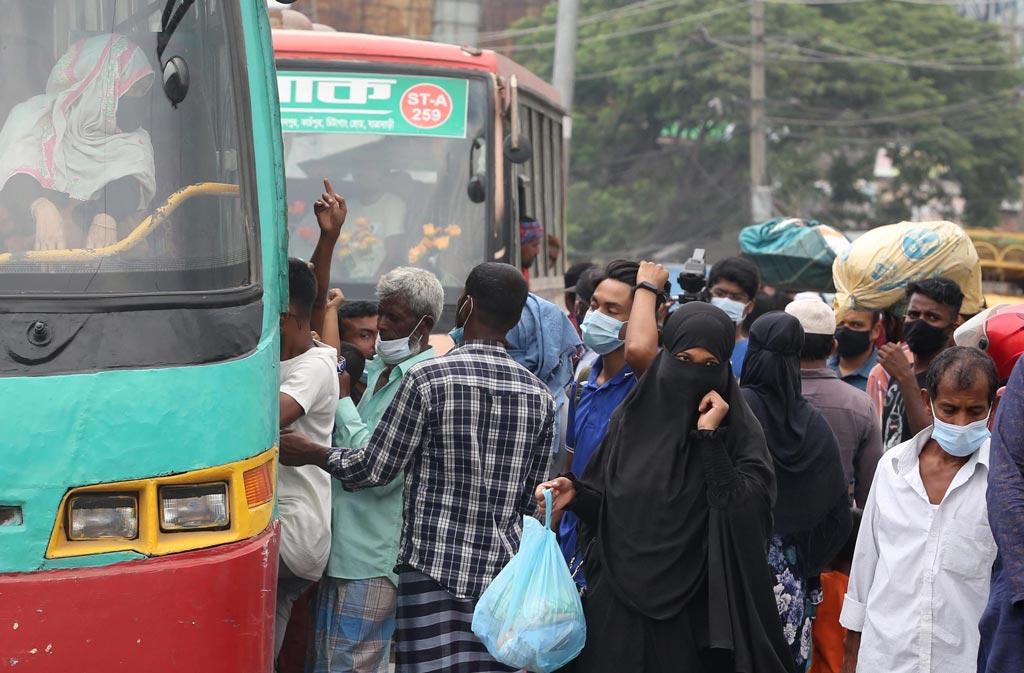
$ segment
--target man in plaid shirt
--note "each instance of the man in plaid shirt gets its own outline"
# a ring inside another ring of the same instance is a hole
[[[512,671],[493,660],[471,630],[472,611],[477,598],[518,549],[524,516],[534,511],[533,488],[544,480],[553,437],[554,403],[545,385],[505,353],[505,334],[518,323],[528,292],[525,280],[513,266],[485,262],[471,271],[456,311],[455,348],[448,355],[417,364],[408,371],[394,400],[366,446],[359,450],[320,447],[301,435],[286,433],[281,436],[281,463],[288,465],[316,464],[334,476],[348,491],[384,485],[405,472],[404,519],[399,557],[398,638],[397,660],[399,673],[416,673],[427,670]]]

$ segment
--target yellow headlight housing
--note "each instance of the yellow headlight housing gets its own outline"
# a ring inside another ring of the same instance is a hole
[[[264,531],[271,522],[274,506],[274,485],[276,481],[277,449],[273,448],[254,457],[236,462],[173,475],[73,488],[65,496],[59,508],[46,554],[46,558],[60,558],[121,551],[130,551],[155,556],[204,548],[250,538]]]

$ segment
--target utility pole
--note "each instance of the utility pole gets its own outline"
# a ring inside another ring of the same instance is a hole
[[[553,84],[558,90],[562,99],[562,103],[567,110],[571,110],[573,101],[577,34],[577,20],[579,0],[559,0],[557,16],[553,72]]]
[[[571,112],[573,105],[577,35],[577,21],[579,0],[558,0],[558,4],[553,71],[553,84],[559,92],[562,102],[568,114],[563,126],[563,135],[564,143],[563,160],[567,172],[570,161],[570,143],[572,128]]]
[[[760,222],[771,218],[772,213],[771,192],[767,184],[766,165],[765,75],[765,38],[764,17],[765,9],[764,0],[751,0],[751,86],[750,147],[751,213],[753,221]]]

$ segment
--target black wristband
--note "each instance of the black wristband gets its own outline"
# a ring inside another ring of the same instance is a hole
[[[646,281],[638,283],[635,287],[635,289],[645,289],[650,291],[654,293],[655,295],[660,297],[662,294],[662,290],[661,290],[651,283]]]

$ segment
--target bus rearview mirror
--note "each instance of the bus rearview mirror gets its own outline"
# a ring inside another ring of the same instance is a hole
[[[172,106],[177,107],[187,96],[190,84],[189,70],[187,64],[181,56],[174,56],[163,65],[162,79],[163,89]]]
[[[514,164],[523,164],[530,160],[532,153],[532,146],[528,137],[523,134],[518,134],[518,142],[513,142],[513,137],[511,134],[504,139],[504,154],[507,160]]]

